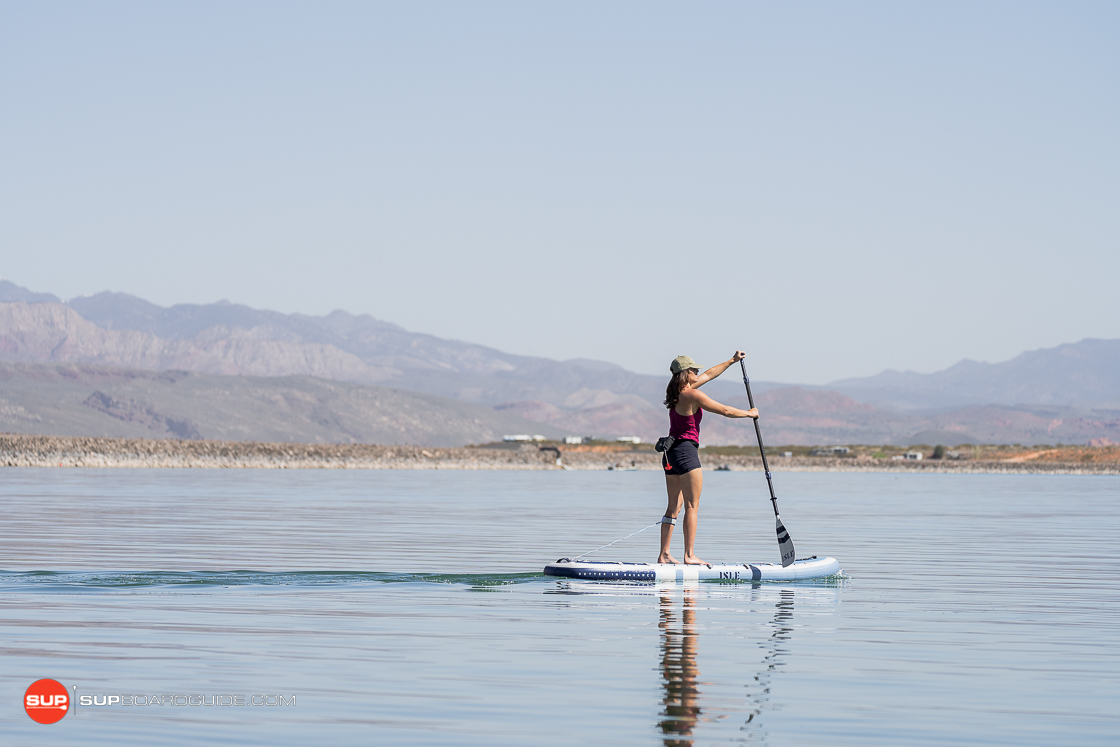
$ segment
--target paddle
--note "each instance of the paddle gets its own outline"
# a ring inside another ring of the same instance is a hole
[[[758,418],[754,418],[754,425],[776,520],[776,531],[783,568],[789,565],[795,561],[796,553],[793,542],[783,524],[779,514],[771,476],[763,444]],[[742,358],[740,364],[751,410],[755,408],[752,395],[748,376]]]

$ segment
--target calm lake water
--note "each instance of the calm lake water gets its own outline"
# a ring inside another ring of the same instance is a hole
[[[656,521],[664,507],[662,478],[651,472],[4,470],[0,473],[0,742],[25,745],[278,744],[555,745],[774,745],[1117,744],[1120,725],[1120,477],[1092,476],[776,473],[782,515],[801,556],[834,555],[844,567],[843,578],[788,584],[627,585],[553,580],[539,573],[545,562],[584,552]],[[777,562],[773,522],[761,473],[706,473],[698,552],[708,561]],[[24,690],[43,677],[94,697],[173,698],[167,705],[79,707],[53,726],[33,723],[21,707]],[[640,561],[656,559],[656,527],[591,557]],[[173,705],[191,695],[296,698],[282,706]]]

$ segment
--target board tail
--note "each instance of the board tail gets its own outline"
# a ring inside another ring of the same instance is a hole
[[[796,558],[796,551],[792,540],[784,526],[779,515],[776,514],[776,529],[781,557],[782,566],[786,567],[793,563]]]

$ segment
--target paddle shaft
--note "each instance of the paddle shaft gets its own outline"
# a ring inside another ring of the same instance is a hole
[[[776,517],[779,515],[771,476],[761,434],[758,417],[753,419],[761,456],[768,485],[773,509]],[[755,408],[748,375],[745,370],[745,365],[742,359],[739,360],[751,410]]]

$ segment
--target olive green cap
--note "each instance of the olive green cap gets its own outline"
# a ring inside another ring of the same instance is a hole
[[[691,357],[684,355],[680,355],[673,360],[670,366],[670,370],[673,375],[680,373],[683,370],[694,368],[699,369],[699,367]]]

